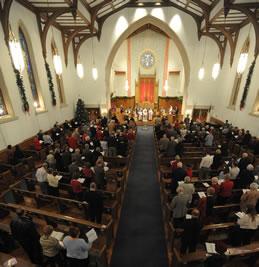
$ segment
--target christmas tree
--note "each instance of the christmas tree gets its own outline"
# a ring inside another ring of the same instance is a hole
[[[86,122],[87,122],[87,112],[85,108],[85,105],[83,100],[79,98],[77,102],[75,117],[76,120],[81,123]]]

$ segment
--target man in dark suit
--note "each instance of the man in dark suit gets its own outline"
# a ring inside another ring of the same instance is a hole
[[[90,186],[90,190],[91,191],[87,192],[86,191],[85,200],[88,204],[89,205],[88,210],[89,217],[91,221],[95,222],[100,224],[102,220],[103,204],[103,198],[102,194],[96,191],[97,187],[95,183],[91,183]]]
[[[175,194],[176,192],[176,190],[178,186],[178,182],[180,181],[184,181],[185,176],[187,175],[185,169],[184,171],[182,162],[178,162],[177,165],[177,167],[174,171],[173,169],[172,176],[172,181],[171,185],[172,193]]]
[[[194,252],[196,251],[196,247],[199,240],[200,233],[202,226],[199,219],[199,214],[200,216],[199,210],[195,209],[193,209],[192,212],[191,217],[190,219],[186,219],[183,226],[184,231],[182,236],[181,243],[181,254],[185,254],[188,250],[189,253]]]
[[[11,232],[14,239],[18,241],[28,255],[32,263],[40,265],[42,260],[42,253],[41,246],[39,241],[40,237],[32,220],[30,217],[25,215],[23,210],[18,209],[16,212],[17,217],[13,219],[10,224]]]

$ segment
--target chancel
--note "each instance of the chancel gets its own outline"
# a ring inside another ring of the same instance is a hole
[[[0,0],[0,252],[0,266],[34,267],[166,267],[189,266],[196,267],[259,266],[259,82],[257,57],[259,52],[259,2],[253,0],[14,0]]]

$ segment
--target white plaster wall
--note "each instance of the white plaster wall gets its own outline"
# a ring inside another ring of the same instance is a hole
[[[249,26],[245,26],[240,32],[233,64],[230,68],[230,50],[228,46],[227,49],[224,63],[220,78],[218,82],[217,96],[215,99],[215,107],[213,111],[212,115],[219,119],[223,120],[227,119],[235,125],[242,127],[246,129],[250,129],[254,135],[259,136],[259,117],[254,116],[250,114],[252,112],[254,103],[259,89],[259,75],[258,77],[259,69],[259,64],[258,59],[254,70],[254,74],[252,78],[248,95],[245,108],[241,111],[239,107],[241,99],[249,68],[253,60],[254,56],[255,40],[255,35],[252,27],[250,33],[250,43],[249,56],[247,66],[242,78],[242,79],[236,105],[235,110],[228,108],[232,91],[239,56],[243,45],[248,35],[249,31]]]
[[[0,149],[5,148],[7,144],[16,144],[32,136],[37,133],[39,129],[46,130],[51,128],[56,121],[60,122],[73,117],[75,101],[80,93],[80,89],[84,87],[79,81],[76,75],[71,47],[69,51],[69,65],[65,68],[62,41],[60,31],[54,30],[55,40],[59,52],[62,58],[63,66],[63,76],[66,104],[64,107],[60,107],[57,90],[54,69],[52,61],[51,48],[50,44],[51,38],[51,31],[49,31],[47,41],[47,60],[51,68],[57,101],[57,106],[53,107],[51,103],[51,99],[44,62],[36,18],[34,14],[16,2],[13,2],[10,13],[10,23],[13,31],[18,37],[18,27],[21,20],[23,25],[26,29],[30,37],[32,45],[32,50],[36,64],[35,65],[39,79],[39,83],[45,106],[46,111],[41,113],[36,114],[35,110],[28,78],[24,70],[24,84],[28,101],[30,105],[30,112],[25,114],[22,110],[22,104],[18,88],[16,84],[15,76],[6,44],[5,44],[3,31],[0,25],[0,48],[1,52],[0,67],[3,73],[4,79],[14,111],[15,116],[15,120],[0,124]]]

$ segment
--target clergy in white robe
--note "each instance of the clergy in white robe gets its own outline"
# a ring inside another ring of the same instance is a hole
[[[153,110],[150,108],[148,112],[148,120],[151,121],[153,120]]]
[[[143,121],[147,121],[148,116],[148,112],[146,108],[144,108],[143,111]]]
[[[138,112],[138,120],[141,121],[142,121],[143,118],[143,114],[142,109],[139,109]]]

